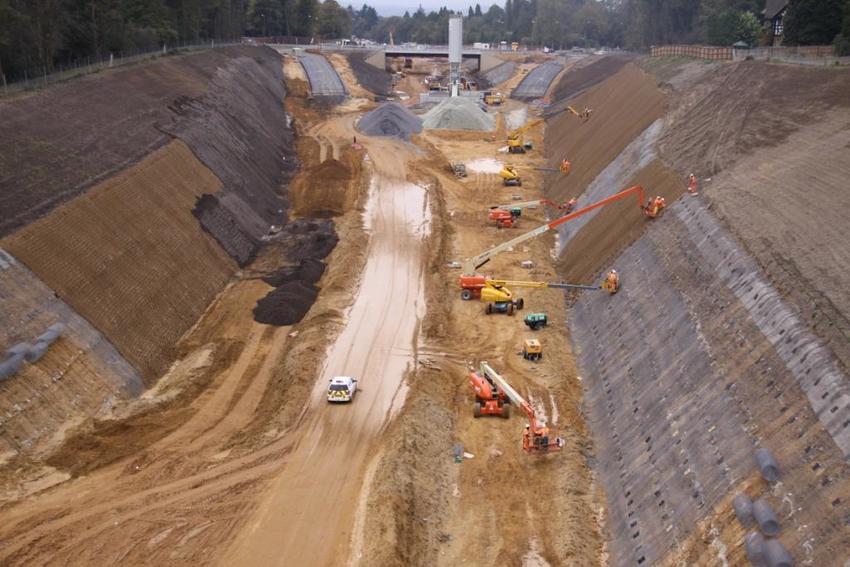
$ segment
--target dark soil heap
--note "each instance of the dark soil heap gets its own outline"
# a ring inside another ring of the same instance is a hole
[[[265,276],[263,280],[276,288],[259,301],[253,311],[255,320],[261,323],[280,326],[294,324],[300,321],[309,310],[318,295],[319,289],[316,285],[325,270],[325,264],[321,260],[331,253],[338,240],[332,220],[296,219],[288,224],[270,245],[276,254],[282,255],[290,262],[298,265],[291,265]]]
[[[294,324],[300,321],[309,310],[318,295],[319,290],[316,286],[299,281],[291,281],[278,287],[258,302],[253,312],[255,320],[260,323],[281,326]]]
[[[392,136],[404,139],[409,139],[410,135],[422,132],[422,120],[400,104],[395,102],[388,102],[383,104],[376,109],[364,115],[359,121],[357,125],[358,130],[368,135],[383,136]]]

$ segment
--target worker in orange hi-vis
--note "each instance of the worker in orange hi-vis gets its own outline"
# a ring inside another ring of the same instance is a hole
[[[688,192],[693,195],[698,195],[697,186],[697,179],[693,173],[690,173],[688,180]]]

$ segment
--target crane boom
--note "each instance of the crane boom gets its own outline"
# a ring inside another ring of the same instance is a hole
[[[593,290],[601,289],[601,286],[596,286],[564,283],[560,282],[545,282],[523,281],[486,279],[486,283],[495,287],[515,287],[538,288],[580,289]]]
[[[642,186],[634,186],[625,190],[568,214],[512,239],[491,248],[477,255],[465,260],[462,265],[462,275],[473,275],[475,271],[497,255],[526,241],[541,235],[558,226],[596,209],[634,194],[637,196],[639,208],[644,209],[644,190]]]

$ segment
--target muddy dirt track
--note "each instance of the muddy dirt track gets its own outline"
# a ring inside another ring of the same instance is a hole
[[[383,157],[372,178],[364,219],[369,238],[365,271],[360,281],[360,290],[348,314],[345,328],[327,352],[322,372],[314,387],[295,447],[282,473],[263,497],[263,503],[223,564],[274,565],[283,557],[297,565],[337,565],[346,557],[357,496],[369,457],[383,428],[404,403],[407,373],[413,370],[420,323],[424,313],[423,247],[428,234],[428,206],[424,188],[406,181],[405,162],[412,150],[403,143],[371,142],[368,138],[363,141],[372,156],[395,156],[393,160]],[[358,395],[349,406],[331,406],[326,402],[327,384],[335,376],[352,376],[358,380]]]

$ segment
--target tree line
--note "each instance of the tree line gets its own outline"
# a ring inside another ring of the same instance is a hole
[[[504,0],[504,5],[494,5],[483,11],[479,4],[458,12],[445,7],[428,13],[421,8],[401,16],[383,17],[370,5],[343,7],[334,0],[111,0],[0,0],[0,73],[13,77],[27,70],[52,71],[58,63],[137,51],[153,51],[165,45],[235,39],[244,36],[287,36],[329,38],[357,37],[378,42],[446,44],[449,17],[456,14],[465,15],[464,30],[465,42],[510,42],[555,48],[610,46],[638,50],[649,46],[676,43],[732,44],[740,40],[752,45],[770,41],[769,23],[761,18],[766,0]],[[785,19],[785,45],[835,44],[841,53],[850,54],[850,0],[790,0]]]

